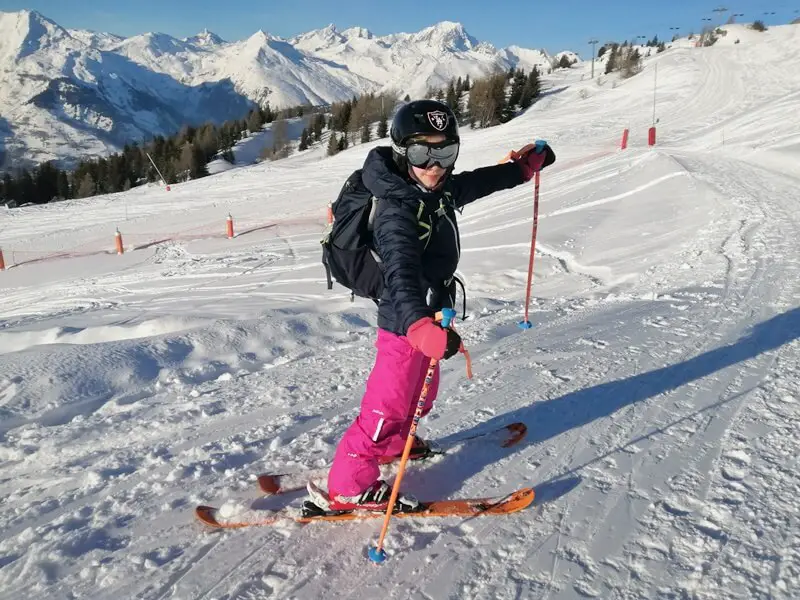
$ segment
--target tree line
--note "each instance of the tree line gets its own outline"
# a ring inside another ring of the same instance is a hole
[[[217,124],[209,122],[199,126],[184,126],[177,134],[170,136],[156,136],[144,143],[133,142],[124,146],[123,150],[104,157],[80,160],[73,170],[61,169],[52,162],[46,162],[33,169],[21,169],[13,173],[5,173],[0,180],[0,202],[18,205],[30,203],[41,204],[55,201],[123,191],[142,184],[163,180],[169,184],[208,176],[207,164],[218,157],[233,163],[235,159],[233,148],[236,143],[249,133],[260,131],[264,125],[277,119],[301,116],[311,108],[307,106],[299,106],[277,111],[272,110],[268,103],[262,108],[252,108],[244,118]]]
[[[541,78],[538,70],[534,68],[527,75],[524,69],[512,69],[507,72],[500,72],[471,81],[469,76],[452,78],[444,88],[430,87],[424,96],[444,103],[452,110],[460,125],[482,128],[507,122],[532,105],[541,93]],[[367,94],[349,101],[334,103],[331,107],[331,114],[328,121],[328,128],[331,132],[326,149],[328,155],[334,155],[356,143],[363,143],[387,137],[389,132],[388,118],[396,103],[396,95],[390,92],[380,95]],[[407,94],[403,100],[407,102],[412,99]]]
[[[615,72],[619,72],[623,78],[628,78],[642,71],[642,57],[638,47],[631,45],[626,41],[621,44],[617,43],[612,43],[608,45],[604,45],[598,52],[598,58],[602,58],[607,52],[609,55],[606,63],[605,74],[611,74]]]
[[[52,162],[6,174],[0,180],[0,201],[16,206],[30,203],[41,204],[55,201],[124,191],[143,184],[161,181],[170,184],[201,178],[208,175],[207,163],[218,158],[234,163],[234,145],[248,135],[261,131],[265,124],[271,124],[272,143],[261,151],[261,159],[278,160],[290,155],[294,147],[289,136],[287,118],[304,117],[306,122],[296,149],[303,151],[321,142],[325,131],[330,131],[326,149],[328,155],[333,155],[353,145],[388,137],[389,121],[398,101],[398,93],[391,91],[369,93],[325,107],[297,106],[278,111],[272,110],[268,104],[262,108],[252,108],[244,118],[227,121],[221,124],[208,123],[198,126],[185,126],[174,136],[155,136],[145,143],[129,143],[120,151],[105,157],[81,160],[72,171],[61,169]],[[541,94],[541,77],[536,67],[529,72],[513,68],[508,72],[500,72],[471,81],[469,76],[453,78],[445,88],[430,88],[425,96],[443,101],[452,109],[460,124],[483,128],[507,122],[532,105]]]

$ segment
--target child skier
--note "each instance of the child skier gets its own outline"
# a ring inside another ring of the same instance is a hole
[[[402,454],[430,359],[448,359],[458,352],[462,342],[456,331],[441,328],[433,319],[436,310],[455,305],[455,274],[461,251],[456,212],[472,201],[503,189],[511,188],[530,180],[536,171],[555,162],[555,155],[548,145],[524,153],[513,162],[452,175],[459,152],[460,140],[456,118],[447,105],[430,99],[410,102],[399,108],[390,127],[391,147],[377,147],[368,154],[362,169],[349,178],[339,202],[348,194],[367,193],[377,198],[372,226],[374,248],[382,264],[384,284],[378,307],[377,358],[366,385],[359,415],[340,440],[328,479],[328,498],[321,498],[318,488],[308,486],[313,501],[330,510],[386,510],[392,488],[380,478],[379,464]],[[423,458],[431,451],[431,445],[417,436],[410,458]],[[419,504],[411,495],[399,494],[396,509],[412,512]],[[438,368],[422,415],[428,414],[437,395]]]

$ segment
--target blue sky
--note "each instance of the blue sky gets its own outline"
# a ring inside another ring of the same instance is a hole
[[[720,4],[698,0],[671,0],[664,2],[641,0],[568,0],[564,2],[443,0],[433,2],[370,0],[128,0],[0,0],[0,11],[37,10],[65,27],[107,31],[126,36],[152,31],[167,33],[176,37],[186,37],[207,28],[228,40],[242,39],[261,29],[284,38],[333,23],[340,29],[360,25],[379,35],[404,31],[416,31],[441,20],[460,21],[472,36],[500,47],[515,44],[526,47],[543,47],[553,52],[569,48],[586,56],[590,52],[587,41],[594,36],[601,41],[631,39],[638,35],[671,37],[670,27],[680,27],[682,34],[699,30],[704,18],[721,19],[711,11]],[[722,5],[745,15],[745,20],[762,19],[768,24],[788,21],[800,15],[800,0],[738,0]],[[775,15],[763,15],[774,10]]]

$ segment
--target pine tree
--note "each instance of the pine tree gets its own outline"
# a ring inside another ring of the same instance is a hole
[[[453,110],[456,104],[458,98],[454,83],[452,79],[451,80],[446,91],[445,104]]]
[[[322,132],[325,125],[325,118],[324,114],[320,113],[314,117],[313,124],[313,136],[315,141],[318,142],[321,140]]]
[[[463,110],[461,96],[460,94],[456,94],[455,100],[453,105],[451,108],[456,118],[456,121],[460,123],[463,119]]]
[[[331,130],[329,141],[327,148],[327,155],[332,156],[338,154],[339,150],[339,143],[336,136],[335,132]]]
[[[617,44],[613,44],[607,61],[605,70],[605,74],[610,74],[614,72],[617,68],[617,64],[619,57],[619,47]]]
[[[309,145],[309,134],[307,128],[304,128],[302,131],[300,141],[298,147],[298,151],[304,151],[308,149]]]
[[[343,134],[339,140],[338,145],[338,151],[342,151],[348,148],[349,144],[348,139],[346,134]]]
[[[463,84],[463,91],[470,91],[472,88],[472,84],[471,84],[469,75],[466,75]]]
[[[105,171],[105,181],[103,187],[107,192],[117,192],[122,190],[126,176],[126,167],[124,155],[114,154],[109,157],[107,163],[107,167]]]
[[[371,124],[366,122],[365,122],[361,130],[361,137],[360,139],[361,143],[368,143],[371,138]]]
[[[288,132],[288,122],[284,119],[278,119],[272,123],[271,127],[272,135],[272,160],[282,159],[288,157],[291,153],[291,149]]]
[[[57,196],[63,199],[67,199],[71,198],[71,193],[68,176],[66,172],[59,170],[58,176],[57,187]]]
[[[261,110],[262,121],[265,123],[271,123],[275,119],[275,115],[271,109],[269,102],[267,101],[264,106]]]
[[[35,203],[37,201],[36,192],[36,188],[34,180],[29,170],[23,169],[18,180],[18,185],[21,204]]]
[[[528,109],[540,95],[541,91],[541,82],[538,68],[534,67],[527,78],[521,94],[519,104],[521,109]]]
[[[10,173],[4,173],[2,183],[0,183],[0,201],[10,203],[16,203],[16,182],[11,177]]]
[[[380,139],[386,138],[388,134],[388,119],[386,115],[384,115],[379,122],[377,132],[377,138]]]
[[[520,104],[523,90],[527,82],[527,78],[523,69],[516,71],[512,82],[510,94],[508,100],[508,104],[512,109]]]
[[[94,179],[91,173],[86,173],[84,177],[80,180],[76,194],[76,198],[84,198],[92,196],[95,194],[96,188]]]
[[[208,175],[202,151],[193,144],[186,142],[182,148],[180,157],[175,166],[176,176],[179,180],[184,181],[193,180]]]
[[[58,171],[51,162],[46,162],[39,166],[35,171],[32,177],[34,184],[34,194],[33,201],[37,203],[47,203],[57,197],[58,193],[57,185]]]
[[[641,56],[638,48],[628,48],[623,59],[621,67],[623,77],[628,78],[639,73],[642,69]]]
[[[260,110],[257,109],[250,111],[250,112],[247,118],[246,125],[247,129],[252,133],[255,133],[261,131],[264,122],[262,114]]]
[[[333,130],[343,132],[347,132],[349,129],[352,113],[353,105],[348,101],[334,103],[331,108],[332,112],[332,119],[330,127]]]

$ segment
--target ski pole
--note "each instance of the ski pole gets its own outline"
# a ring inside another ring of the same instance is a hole
[[[371,547],[368,552],[369,558],[374,562],[380,564],[386,560],[386,553],[383,547],[403,477],[408,459],[412,448],[418,424],[420,420],[435,373],[436,367],[439,361],[432,357],[425,378],[400,462],[379,538],[375,547]],[[456,311],[452,309],[442,309],[441,327],[448,328],[456,315]]]
[[[531,249],[530,254],[524,313],[524,320],[518,323],[518,326],[523,329],[531,329],[532,325],[529,320],[529,311],[535,252],[535,248],[538,225],[538,212],[540,181],[540,171],[536,170],[535,174],[534,197],[534,212]],[[518,160],[528,152],[533,151],[539,154],[544,151],[547,144],[546,140],[536,140],[535,144],[528,144],[518,151],[512,150],[499,162],[502,163]]]
[[[532,229],[532,239],[529,262],[525,307],[524,310],[524,319],[519,323],[519,327],[523,329],[531,329],[532,325],[529,320],[529,308],[531,296],[531,292],[535,254],[535,249],[538,226],[538,212],[540,184],[540,171],[535,171],[534,200],[534,213]]]

